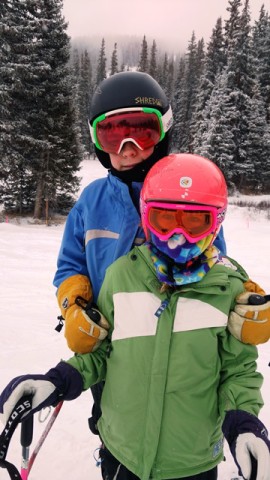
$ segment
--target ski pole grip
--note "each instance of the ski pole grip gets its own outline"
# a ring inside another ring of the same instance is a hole
[[[251,305],[261,305],[267,303],[270,299],[270,295],[265,295],[253,294],[249,296],[248,303]]]
[[[33,437],[33,427],[34,417],[32,414],[30,417],[25,420],[22,421],[21,426],[21,434],[20,438],[21,446],[24,447],[28,447],[31,445]]]

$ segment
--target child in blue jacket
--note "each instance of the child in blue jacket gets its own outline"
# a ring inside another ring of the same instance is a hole
[[[170,103],[161,87],[150,75],[140,72],[121,72],[106,79],[97,87],[92,99],[89,121],[91,136],[98,159],[109,172],[108,176],[92,182],[83,192],[68,216],[59,255],[54,284],[57,288],[57,296],[62,315],[65,320],[65,334],[68,345],[72,351],[82,353],[94,350],[107,335],[105,318],[97,325],[94,311],[92,320],[86,313],[79,299],[96,302],[107,267],[121,256],[129,252],[134,245],[139,245],[145,241],[144,233],[140,225],[139,206],[139,196],[143,181],[150,168],[160,159],[169,153],[171,132],[173,120]],[[265,293],[252,282],[246,282],[246,293],[239,298],[232,321],[232,332],[242,341],[255,344],[267,341],[270,334],[270,305],[252,306],[247,305],[250,293]],[[222,227],[214,243],[222,253],[227,253]]]

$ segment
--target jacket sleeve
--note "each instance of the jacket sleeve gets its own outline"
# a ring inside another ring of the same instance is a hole
[[[109,353],[110,347],[110,341],[106,338],[102,343],[100,347],[93,353],[80,354],[76,354],[66,362],[73,367],[81,374],[83,381],[83,390],[86,390],[93,385],[102,381],[105,380],[106,372],[106,359]]]
[[[88,388],[94,384],[99,382],[105,380],[107,359],[110,354],[111,348],[111,336],[113,328],[113,318],[114,314],[113,301],[113,279],[110,273],[112,268],[108,267],[105,278],[101,288],[97,303],[99,308],[103,315],[107,315],[107,319],[110,325],[109,333],[107,338],[105,338],[99,347],[95,352],[86,354],[77,354],[67,361],[68,363],[78,370],[82,374],[84,389]]]
[[[257,416],[263,405],[263,401],[260,390],[263,382],[263,377],[256,369],[257,350],[255,346],[244,344],[240,342],[226,329],[219,335],[219,353],[221,364],[219,395],[219,402],[220,414],[223,420],[227,411],[232,410],[243,410],[248,412]]]
[[[54,286],[58,287],[68,277],[79,274],[84,275],[89,277],[89,273],[87,269],[85,250],[84,227],[82,216],[75,205],[68,215],[57,262],[57,270],[53,282]]]

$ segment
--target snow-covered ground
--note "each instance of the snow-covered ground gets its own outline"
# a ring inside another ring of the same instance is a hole
[[[9,221],[0,224],[0,277],[1,281],[0,320],[1,343],[0,356],[0,392],[13,376],[25,373],[43,373],[58,362],[61,358],[67,359],[71,356],[62,333],[57,333],[54,329],[57,323],[56,318],[59,314],[52,280],[56,267],[56,261],[63,231],[63,224],[48,227],[44,225],[33,225],[24,220],[17,224]],[[28,480],[46,480],[50,477],[54,480],[101,480],[101,474],[93,457],[95,449],[99,447],[99,439],[89,431],[87,421],[91,410],[92,400],[90,392],[85,392],[78,400],[65,403],[34,464]],[[228,254],[244,266],[252,278],[259,283],[270,293],[270,257],[269,253],[270,223],[265,212],[257,213],[253,208],[245,208],[231,205],[224,226],[228,250]],[[260,418],[270,430],[270,370],[268,366],[270,359],[270,342],[259,347],[258,369],[264,374],[265,380],[263,390],[265,405],[261,412]],[[81,173],[83,187],[95,178],[106,175],[106,172],[97,161],[85,161]],[[19,427],[12,438],[7,458],[19,467],[21,458],[20,433]],[[238,474],[229,452],[225,452],[228,459],[219,466],[219,480],[229,480]],[[35,420],[33,447],[39,438],[46,423],[40,423],[36,415]],[[4,480],[9,478],[5,470],[0,469],[0,479]]]

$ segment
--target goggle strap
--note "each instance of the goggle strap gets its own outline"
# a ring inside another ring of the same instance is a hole
[[[166,133],[172,125],[173,121],[173,115],[171,105],[168,110],[162,117],[162,121],[164,133]]]
[[[97,143],[95,141],[94,134],[94,130],[92,126],[91,125],[90,121],[88,119],[88,122],[90,134],[91,139],[93,143]]]
[[[144,112],[143,107],[127,107],[119,109],[118,109],[107,112],[103,115],[105,115],[105,118],[107,118],[113,115],[120,114],[128,112]]]

